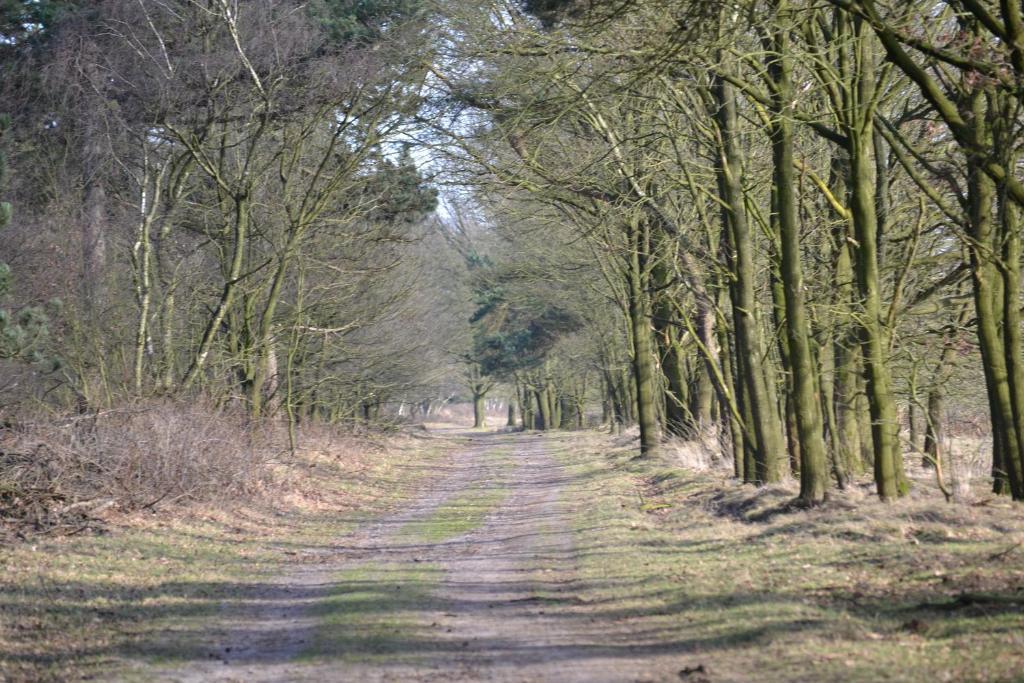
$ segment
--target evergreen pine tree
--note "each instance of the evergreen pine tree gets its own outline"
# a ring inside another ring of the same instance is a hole
[[[46,337],[48,330],[48,320],[44,311],[38,307],[26,307],[13,314],[5,308],[0,308],[0,359],[18,358],[28,360],[40,360],[39,343]],[[13,214],[11,203],[0,200],[0,232],[9,226]],[[4,297],[7,293],[10,283],[10,269],[6,263],[0,263],[0,297]],[[6,158],[2,146],[0,146],[0,193],[4,189],[7,169]],[[3,113],[0,117],[0,144],[10,125],[10,116]]]

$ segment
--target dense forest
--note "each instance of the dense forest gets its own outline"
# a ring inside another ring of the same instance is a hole
[[[639,451],[648,455],[677,440],[702,443],[752,485],[799,478],[799,503],[813,505],[868,474],[882,500],[907,494],[906,462],[931,468],[949,498],[958,459],[985,458],[993,492],[1024,500],[1024,370],[1020,316],[1024,12],[1016,3],[988,1],[780,0],[661,0],[432,3],[427,0],[163,0],[6,0],[0,5],[3,208],[0,408],[9,431],[149,406],[196,405],[245,416],[246,424],[287,421],[293,449],[307,424],[396,424],[459,402],[474,403],[477,425],[498,408],[523,429],[639,428]]]

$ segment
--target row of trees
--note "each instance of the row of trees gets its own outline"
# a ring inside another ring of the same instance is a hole
[[[462,314],[442,287],[451,273],[439,268],[432,254],[446,245],[430,217],[437,195],[414,163],[407,141],[425,73],[423,62],[406,58],[428,48],[419,4],[408,0],[348,1],[235,0],[106,2],[18,1],[0,3],[0,100],[11,118],[3,139],[12,173],[3,189],[18,216],[4,233],[2,254],[16,276],[1,323],[6,359],[9,337],[27,338],[40,302],[60,299],[64,307],[50,319],[45,364],[4,366],[3,407],[40,399],[95,410],[137,395],[202,393],[243,404],[253,417],[274,413],[339,420],[371,418],[384,403],[428,397],[452,365],[444,343]]]
[[[589,252],[611,308],[576,306],[606,316],[584,326],[591,338],[625,341],[642,451],[655,451],[666,433],[701,435],[721,428],[730,435],[738,475],[755,484],[775,481],[790,471],[800,478],[802,503],[815,504],[866,468],[872,471],[879,496],[890,500],[908,492],[903,450],[924,449],[927,462],[940,466],[949,400],[971,406],[971,376],[983,375],[993,444],[993,490],[1024,499],[1024,378],[1020,342],[1020,208],[1024,195],[1018,177],[1024,32],[1019,4],[990,1],[913,2],[765,0],[724,1],[636,0],[608,4],[552,1],[496,4],[449,14],[450,41],[427,81],[448,120],[431,119],[449,162],[474,174],[463,179],[479,188],[497,215],[525,227],[540,220],[572,231],[576,253]],[[490,301],[481,309],[484,321],[498,310]],[[911,433],[901,432],[901,412],[907,415]]]
[[[10,0],[0,4],[0,90],[11,120],[2,137],[12,171],[0,190],[16,210],[0,254],[14,275],[1,320],[5,404],[29,399],[99,408],[131,395],[204,393],[244,404],[250,414],[371,420],[389,401],[405,407],[451,392],[452,366],[459,362],[480,423],[485,395],[504,386],[526,427],[579,426],[597,401],[609,425],[639,424],[641,451],[656,452],[667,434],[729,444],[738,477],[756,484],[798,475],[803,503],[813,505],[867,469],[885,500],[905,494],[904,450],[920,450],[938,468],[948,441],[947,414],[987,404],[994,491],[1024,498],[1024,375],[1020,344],[1020,143],[1024,21],[1016,4],[989,0],[622,0],[503,0],[485,5],[417,0],[151,0],[94,2]],[[448,188],[442,220],[428,220],[437,202],[426,169]]]

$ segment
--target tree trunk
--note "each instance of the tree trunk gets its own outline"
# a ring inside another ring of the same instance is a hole
[[[1000,266],[1003,282],[1003,331],[1007,372],[1011,385],[1011,403],[1019,447],[1017,451],[1006,453],[1003,464],[1008,476],[1010,491],[1016,501],[1024,500],[1024,363],[1022,359],[1020,301],[1020,228],[1010,224],[1003,234],[1004,253]]]
[[[474,420],[474,428],[483,428],[486,424],[486,413],[485,398],[486,394],[474,391],[473,398]]]
[[[867,133],[848,131],[850,161],[851,211],[856,243],[854,264],[862,303],[860,337],[864,360],[868,403],[871,416],[876,490],[881,499],[890,500],[906,494],[909,487],[903,471],[901,450],[898,435],[899,425],[889,366],[887,332],[884,327],[878,267],[877,244],[878,226],[875,203],[875,177],[874,146],[868,123]]]
[[[661,367],[666,387],[664,394],[665,430],[674,436],[684,436],[689,430],[689,413],[687,409],[688,392],[682,350],[678,342],[678,333],[675,327],[672,308],[667,301],[656,302],[654,319]]]
[[[601,406],[602,410],[601,425],[611,425],[613,418],[613,412],[612,405],[613,401],[611,397],[612,395],[611,388],[608,386],[607,379],[602,379],[602,395]]]
[[[152,298],[152,227],[160,201],[160,194],[162,186],[163,171],[150,186],[152,180],[148,152],[144,150],[144,161],[143,175],[141,179],[139,231],[132,252],[132,258],[135,270],[137,300],[139,309],[135,343],[133,369],[133,381],[135,393],[141,393],[144,374],[144,362],[146,355],[152,353],[152,344],[149,327]]]
[[[838,68],[844,87],[838,97],[836,115],[845,137],[847,185],[849,196],[849,216],[853,240],[852,265],[856,279],[860,305],[855,321],[864,364],[866,395],[871,423],[871,439],[876,489],[880,499],[891,500],[905,494],[909,488],[903,470],[897,409],[889,366],[889,340],[882,308],[879,269],[881,236],[884,228],[887,209],[884,168],[880,175],[874,128],[877,83],[875,44],[867,34],[868,26],[859,18],[836,11],[836,33],[843,46],[838,52]]]
[[[919,371],[918,365],[915,361],[911,368],[909,379],[907,419],[909,435],[908,434],[909,450],[913,453],[919,453],[923,452],[919,446],[919,419],[918,419],[920,395],[918,375]],[[927,412],[924,417],[927,419]],[[941,370],[941,361],[940,366],[939,370]]]
[[[810,345],[809,328],[803,295],[804,290],[797,211],[794,198],[792,117],[790,109],[794,100],[787,32],[776,28],[771,37],[773,55],[769,57],[767,67],[773,83],[771,138],[773,154],[776,207],[781,247],[781,275],[785,291],[787,337],[791,356],[794,394],[801,453],[800,501],[810,506],[826,499],[828,489],[828,475],[819,398],[816,392],[814,368]],[[785,2],[776,2],[777,7],[782,8]]]
[[[546,387],[545,394],[548,405],[548,410],[550,417],[550,421],[548,424],[548,429],[556,429],[560,427],[561,419],[561,407],[557,397],[557,392],[553,384],[549,382]]]
[[[250,398],[251,412],[254,419],[258,419],[262,415],[264,396],[270,393],[266,387],[267,381],[274,381],[274,375],[271,371],[271,366],[276,364],[274,353],[274,321],[278,304],[281,298],[281,292],[298,244],[302,237],[302,229],[296,228],[291,234],[280,256],[265,303],[261,312],[253,344],[254,358],[253,378],[250,389]]]
[[[775,326],[778,331],[777,343],[783,374],[783,393],[782,400],[772,404],[772,410],[776,417],[776,421],[784,423],[785,427],[784,431],[788,455],[788,469],[793,476],[799,478],[800,470],[800,439],[797,424],[796,407],[794,397],[793,370],[786,331],[786,316],[785,289],[777,264],[771,270],[771,286]]]
[[[945,437],[944,422],[944,388],[938,384],[934,384],[928,394],[926,418],[926,428],[924,442],[924,451],[923,466],[932,468],[942,455],[943,441]]]
[[[570,396],[562,396],[559,400],[559,419],[558,424],[560,429],[565,430],[575,429],[576,421],[575,403]]]
[[[546,430],[550,428],[551,422],[550,404],[547,399],[545,390],[539,389],[534,391],[534,395],[538,409],[536,416],[536,423],[535,428],[539,430]]]
[[[535,428],[536,422],[536,414],[530,388],[526,384],[520,385],[520,413],[523,430],[530,430]]]
[[[1020,435],[1015,426],[1015,414],[1006,359],[1006,350],[1001,329],[1006,324],[1003,318],[1006,294],[1003,290],[1003,279],[988,253],[997,248],[998,237],[994,228],[991,214],[995,189],[994,184],[978,167],[970,169],[969,191],[972,231],[977,247],[971,249],[972,269],[978,335],[989,398],[993,435],[993,490],[997,493],[1006,493],[1007,489],[1016,496],[1010,464],[1017,459],[1021,451]]]
[[[636,386],[636,397],[637,419],[640,430],[640,451],[645,455],[657,451],[660,441],[659,428],[656,417],[656,389],[653,345],[648,310],[648,297],[645,285],[645,264],[646,256],[643,252],[646,245],[639,222],[635,220],[630,222],[630,251],[628,255],[629,303],[628,309],[631,326],[633,345],[633,355],[632,362]]]
[[[606,369],[605,372],[605,379],[609,394],[608,399],[611,405],[611,419],[609,423],[609,433],[614,434],[621,433],[622,428],[626,420],[624,392],[620,387],[620,383],[616,381],[616,374]]]
[[[701,439],[704,432],[710,428],[712,405],[714,398],[714,387],[707,366],[708,360],[703,358],[703,361],[695,366],[691,379],[689,409],[689,419],[692,425],[692,433],[695,439]]]
[[[106,243],[108,230],[107,207],[107,198],[102,167],[109,156],[103,136],[102,126],[99,121],[89,120],[85,126],[84,156],[85,162],[85,182],[81,228],[83,307],[88,316],[103,309],[104,291],[104,277],[106,261]]]
[[[728,430],[733,461],[734,475],[738,478],[744,478],[745,466],[746,439],[737,413],[743,415],[738,403],[734,412],[733,406],[723,406],[721,413]],[[736,355],[734,350],[730,348],[728,331],[723,324],[719,328],[718,333],[723,380],[725,385],[733,388],[732,402],[736,401],[737,395],[736,386],[736,377],[738,373]],[[726,296],[723,288],[719,298],[722,303],[721,308],[725,309],[724,300]],[[724,391],[719,401],[729,403],[729,398],[724,396]]]
[[[773,410],[776,398],[769,389],[761,359],[764,355],[757,316],[758,304],[755,284],[757,275],[754,259],[754,246],[746,212],[743,185],[742,153],[736,140],[737,118],[735,95],[732,87],[724,79],[715,78],[714,92],[718,107],[717,118],[722,147],[718,170],[718,179],[722,203],[722,221],[732,275],[730,291],[731,295],[736,354],[744,359],[744,371],[741,376],[744,392],[749,395],[749,428],[756,440],[751,444],[756,466],[756,483],[778,482],[780,476],[778,459],[783,450],[782,432]]]
[[[215,338],[228,311],[233,304],[244,261],[248,240],[248,232],[250,217],[250,202],[246,195],[242,194],[235,198],[235,210],[233,232],[232,257],[224,281],[221,294],[216,307],[207,322],[200,343],[182,382],[182,388],[186,390],[190,388],[204,369]]]

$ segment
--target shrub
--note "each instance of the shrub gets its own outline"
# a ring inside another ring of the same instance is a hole
[[[86,525],[98,509],[112,507],[132,511],[186,500],[197,501],[253,496],[268,486],[271,476],[266,464],[278,454],[273,426],[251,427],[242,415],[218,409],[202,401],[190,403],[155,401],[138,406],[48,421],[23,423],[0,430],[0,523],[43,530]]]

